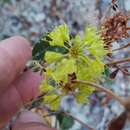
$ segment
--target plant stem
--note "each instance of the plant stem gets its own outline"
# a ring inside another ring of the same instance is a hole
[[[85,123],[83,122],[79,119],[72,115],[71,113],[67,112],[63,111],[65,112],[61,111],[63,112],[55,112],[42,116],[45,117],[52,116],[56,115],[60,113],[64,114],[64,115],[72,117],[75,121],[79,122],[81,125],[90,130],[95,130],[89,126]],[[49,111],[51,111],[50,109]]]
[[[112,6],[111,3],[107,8],[103,15],[101,19],[101,23],[102,25],[104,21],[107,16],[107,15],[110,11]]]
[[[51,3],[51,14],[52,16],[56,16],[57,8],[57,1],[56,0],[52,0]]]
[[[130,72],[126,71],[127,66],[125,66],[115,65],[115,67],[119,69],[123,74],[130,76]],[[113,60],[109,57],[106,58],[111,62],[113,62]],[[128,67],[130,67],[129,65]]]
[[[116,51],[126,48],[130,46],[130,43],[129,43],[125,45],[116,49],[112,50],[113,52]]]
[[[110,62],[112,63],[105,64],[109,66],[122,63],[129,62],[130,62],[130,58],[123,58],[125,59],[114,61]]]
[[[63,112],[65,115],[70,116],[75,120],[81,124],[81,125],[90,130],[95,130],[89,126],[88,125],[77,118],[70,113],[66,112]]]
[[[122,98],[114,93],[114,92],[100,85],[93,83],[89,81],[75,80],[74,83],[77,83],[89,85],[100,91],[104,92],[108,95],[120,102],[120,105],[121,103],[124,107],[124,102],[123,98]]]

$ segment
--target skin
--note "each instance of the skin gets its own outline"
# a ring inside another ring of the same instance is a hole
[[[39,74],[35,73],[30,70],[23,72],[25,65],[29,59],[31,59],[32,54],[31,49],[30,43],[25,39],[19,36],[17,36],[4,40],[0,42],[0,129],[4,126],[5,126],[8,121],[18,112],[21,107],[31,100],[38,96],[40,92],[39,91],[38,86],[40,85],[42,78]],[[33,126],[23,128],[21,124],[22,123],[37,122],[42,123],[42,118],[38,115],[35,113],[29,112],[25,112],[18,118],[16,122],[13,126],[13,130],[35,130],[33,129],[42,130],[53,130],[55,129],[48,128],[43,125]]]

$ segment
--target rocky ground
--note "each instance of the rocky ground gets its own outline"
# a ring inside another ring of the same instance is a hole
[[[104,14],[105,9],[106,9],[109,4],[110,0],[54,0],[1,0],[0,3],[0,40],[1,40],[8,37],[16,35],[21,35],[25,37],[29,40],[34,44],[38,41],[39,37],[44,33],[48,31],[53,28],[54,28],[54,26],[65,22],[66,23],[68,24],[72,31],[71,33],[75,35],[78,30],[81,34],[85,26],[90,24],[97,27],[100,25],[101,19]],[[119,113],[124,109],[115,101],[111,101],[107,106],[103,107],[101,105],[98,100],[98,95],[93,95],[92,97],[95,102],[96,99],[96,105],[95,103],[94,108],[90,113],[91,107],[92,106],[77,106],[78,110],[73,108],[72,111],[77,113],[77,116],[92,126],[96,128],[96,130],[105,130],[108,122],[110,120],[117,115],[121,114]],[[114,86],[118,86],[117,85],[120,87],[114,87],[116,92],[121,95],[125,95],[130,93],[129,79],[126,80],[125,84],[124,83],[122,79],[122,75],[119,75],[116,82],[112,85]],[[119,0],[119,4],[121,8],[127,10],[125,11],[130,11],[130,1],[128,0]],[[78,124],[77,124],[70,130],[85,130],[85,128],[83,128]],[[126,128],[123,130],[128,130],[130,129],[129,125],[126,125]],[[125,85],[126,83],[128,87],[126,91]],[[120,112],[119,110],[120,107]],[[92,123],[95,122],[94,124]]]

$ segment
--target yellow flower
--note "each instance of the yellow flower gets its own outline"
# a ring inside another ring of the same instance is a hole
[[[47,93],[49,94],[47,94],[44,98],[43,102],[50,105],[52,109],[58,109],[62,97],[68,94],[74,94],[76,98],[79,103],[83,103],[87,101],[86,99],[91,95],[94,90],[94,89],[89,86],[82,85],[78,84],[72,82],[73,78],[80,80],[94,81],[94,82],[98,81],[104,71],[104,67],[103,60],[107,52],[104,48],[103,40],[101,39],[100,35],[95,28],[91,27],[86,28],[83,39],[79,36],[81,35],[76,35],[74,38],[70,39],[69,34],[69,30],[66,24],[57,27],[48,35],[51,39],[50,44],[52,46],[61,46],[67,49],[69,53],[63,54],[59,53],[50,51],[47,51],[45,55],[45,59],[49,65],[46,69],[46,73],[44,74],[46,78],[47,81],[43,82],[42,87],[42,91]],[[48,93],[50,91],[53,93]]]

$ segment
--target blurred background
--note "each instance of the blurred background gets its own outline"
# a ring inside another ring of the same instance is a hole
[[[15,35],[20,35],[24,36],[28,39],[33,42],[37,41],[39,37],[40,36],[45,32],[46,32],[50,29],[54,28],[54,26],[65,22],[69,25],[70,28],[73,28],[71,33],[74,34],[78,31],[82,31],[87,24],[92,24],[90,25],[98,26],[100,25],[100,21],[103,14],[109,4],[111,0],[0,0],[0,39],[2,39]],[[130,11],[130,1],[128,0],[119,0],[119,4],[122,9],[126,11]]]
[[[43,33],[47,32],[53,28],[57,25],[64,23],[64,22],[68,24],[70,28],[73,35],[77,33],[77,31],[81,33],[86,25],[92,25],[100,28],[102,16],[104,15],[104,13],[112,0],[0,0],[0,40],[16,35],[20,35],[26,37],[34,45],[39,39]],[[108,122],[113,118],[119,115],[123,110],[119,103],[113,100],[109,102],[105,101],[103,102],[108,102],[103,106],[100,101],[104,99],[104,94],[95,94],[92,95],[90,104],[81,106],[77,104],[71,97],[66,97],[63,104],[65,109],[69,109],[73,114],[85,123],[91,126],[97,130],[106,130]],[[112,88],[113,87],[115,92],[121,95],[130,95],[130,87],[129,83],[130,79],[119,75],[117,79],[113,82],[107,82],[106,84]],[[121,9],[125,12],[129,13],[130,9],[130,0],[118,0],[118,3]],[[71,127],[66,129],[60,128],[62,130],[88,130],[82,126],[77,122],[71,122],[73,125],[70,124]],[[126,123],[124,130],[130,130],[130,124]],[[125,87],[127,84],[127,88]]]

